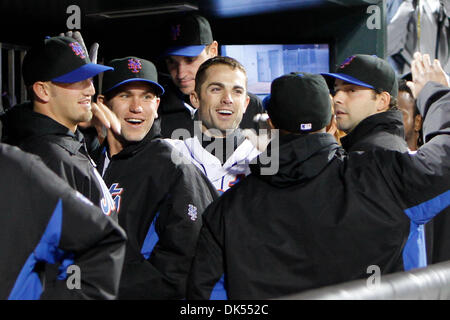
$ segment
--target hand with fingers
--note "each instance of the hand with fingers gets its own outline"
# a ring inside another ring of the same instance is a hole
[[[119,121],[116,115],[104,104],[97,98],[97,102],[92,102],[91,104],[93,116],[91,121],[91,125],[92,125],[96,128],[98,137],[101,144],[106,137],[109,129],[112,133],[116,135],[121,135],[121,126]]]
[[[72,32],[74,31],[67,31],[65,34],[61,32],[60,36],[65,36],[73,38],[82,46],[85,52],[88,52],[88,51],[80,32],[78,31]],[[100,45],[96,42],[92,44],[89,51],[89,57],[92,63],[97,63],[97,57],[99,46]]]
[[[244,129],[242,132],[245,138],[246,138],[261,152],[265,150],[271,139],[271,129],[267,122],[268,117],[267,113],[260,113],[255,115],[253,121],[258,124],[259,132],[257,133],[252,129]]]
[[[413,81],[408,81],[407,84],[410,88],[415,98],[416,98],[427,82],[432,81],[439,83],[446,86],[450,86],[449,78],[447,76],[445,72],[442,68],[440,62],[436,58],[432,63],[429,54],[422,54],[417,51],[414,55],[414,60],[412,61],[411,68],[412,77]]]

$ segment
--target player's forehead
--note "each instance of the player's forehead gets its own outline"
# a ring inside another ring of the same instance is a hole
[[[215,83],[232,84],[235,86],[245,87],[246,83],[246,77],[245,73],[241,70],[237,68],[233,68],[230,66],[223,64],[217,64],[209,67],[206,71],[206,83],[210,84]]]
[[[170,55],[165,58],[166,62],[171,63],[190,63],[190,62],[198,60],[200,57],[200,55],[196,56],[184,56]]]

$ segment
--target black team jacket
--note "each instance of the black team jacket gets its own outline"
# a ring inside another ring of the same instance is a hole
[[[10,145],[0,144],[0,172],[1,176],[0,191],[0,240],[1,245],[0,256],[0,299],[113,299],[117,297],[121,270],[125,254],[125,233],[114,220],[102,214],[100,210],[46,167],[38,157],[24,152]],[[53,264],[62,265],[57,279],[46,279],[51,282],[55,281],[55,286],[44,287],[42,278],[45,268]],[[68,267],[74,265],[79,268],[79,287],[74,277],[76,271],[71,271]]]
[[[397,108],[392,108],[385,112],[378,113],[370,116],[363,120],[348,134],[341,139],[342,146],[347,152],[356,151],[369,151],[375,148],[404,152],[408,152],[408,146],[404,137],[403,113]],[[432,262],[433,253],[439,246],[439,241],[434,240],[434,225],[437,219],[442,219],[443,215],[439,215],[437,218],[424,225],[417,225],[412,220],[410,238],[407,245],[416,245],[418,248],[417,255],[413,256],[405,256],[406,265],[409,270],[408,265],[415,267],[423,267]],[[434,248],[435,242],[438,247]],[[421,245],[425,242],[426,245]]]
[[[426,142],[415,155],[376,148],[368,152],[352,152],[347,155],[331,135],[324,133],[296,136],[291,135],[280,138],[279,169],[275,175],[263,175],[263,165],[251,165],[252,173],[210,205],[204,214],[204,225],[200,233],[198,245],[188,283],[187,299],[210,299],[219,280],[224,276],[227,297],[231,299],[261,299],[281,297],[306,290],[368,277],[368,266],[377,265],[383,275],[404,269],[403,253],[410,231],[410,222],[424,223],[450,204],[450,90],[435,83],[428,83],[419,96],[418,105],[424,120],[424,136]]]
[[[26,103],[22,105],[17,105],[10,109],[3,117],[3,142],[17,146],[23,150],[40,156],[43,162],[53,171],[64,180],[73,188],[81,193],[93,203],[101,208],[104,214],[112,216],[116,219],[113,203],[107,188],[96,169],[96,165],[90,157],[87,151],[83,135],[78,129],[74,134],[69,129],[50,118],[42,114],[32,111],[32,103]]]
[[[119,299],[185,299],[186,280],[194,254],[198,234],[202,224],[202,214],[208,204],[218,197],[218,193],[203,174],[187,159],[183,162],[188,164],[176,164],[172,159],[172,147],[165,141],[158,138],[157,121],[152,129],[142,141],[127,146],[120,152],[112,157],[103,177],[110,190],[117,207],[119,223],[127,232],[128,238],[125,261],[119,291]],[[105,152],[99,162],[102,166],[105,159]]]
[[[341,138],[342,147],[348,152],[353,151],[369,151],[376,147],[396,151],[404,152],[408,151],[408,147],[404,137],[404,133],[403,120],[401,111],[396,108],[394,108],[387,111],[372,115],[363,120],[349,133],[345,136]]]

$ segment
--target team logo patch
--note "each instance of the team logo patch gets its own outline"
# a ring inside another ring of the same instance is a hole
[[[188,215],[189,215],[191,220],[194,221],[196,221],[197,217],[197,209],[194,205],[190,204],[188,206]]]
[[[110,186],[109,191],[110,192],[112,199],[113,199],[117,214],[118,214],[120,210],[121,200],[123,189],[124,188],[120,188],[118,183],[114,183]]]
[[[301,131],[310,130],[312,129],[312,124],[310,123],[306,123],[304,124],[300,124],[300,129]]]
[[[86,56],[84,50],[81,45],[77,42],[73,42],[68,45],[72,48],[72,49],[74,53],[78,56],[83,59],[87,57]]]
[[[342,69],[349,65],[353,60],[355,57],[356,56],[351,56],[349,57],[341,64],[339,68]]]
[[[128,68],[134,73],[139,73],[142,68],[141,61],[138,59],[136,59],[132,58],[128,60]]]
[[[180,35],[181,29],[180,24],[172,26],[171,25],[171,30],[172,40],[175,41],[177,40]]]

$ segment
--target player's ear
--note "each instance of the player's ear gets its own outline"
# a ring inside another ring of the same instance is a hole
[[[199,97],[196,91],[195,90],[190,93],[190,100],[193,106],[197,109],[198,109],[200,105],[199,102]]]
[[[417,114],[414,118],[414,130],[417,131],[417,132],[421,130],[422,126],[422,122],[423,120],[421,115],[419,114]]]
[[[49,101],[50,97],[50,89],[47,83],[46,82],[38,81],[32,85],[32,89],[37,99],[41,102],[45,103]]]
[[[210,58],[214,57],[218,55],[218,42],[214,40],[208,47],[208,54]]]
[[[391,97],[389,93],[385,91],[378,94],[377,95],[377,101],[378,99],[377,106],[377,111],[379,112],[383,112],[388,110],[391,99]]]

